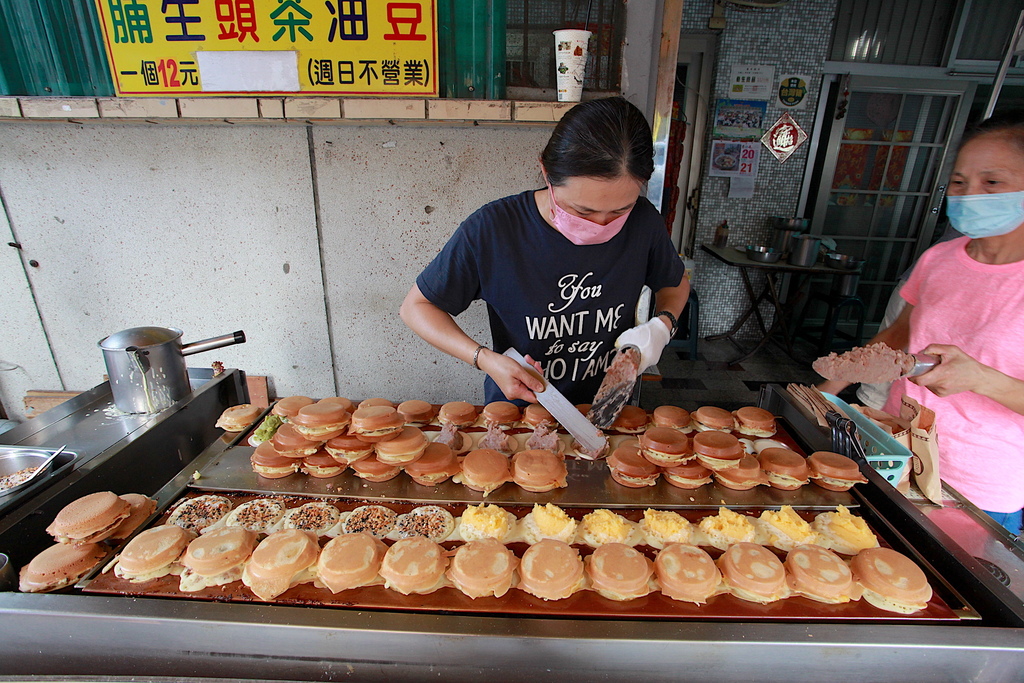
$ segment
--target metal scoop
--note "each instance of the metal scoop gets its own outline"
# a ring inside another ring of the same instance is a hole
[[[941,362],[941,359],[937,356],[926,354],[914,354],[915,364],[908,372],[902,375],[902,377],[908,377],[917,376],[929,371]]]
[[[632,394],[634,386],[640,373],[641,353],[637,346],[627,345],[619,348],[617,353],[608,368],[605,377],[594,398],[588,417],[595,426],[601,429],[610,428],[617,418]]]

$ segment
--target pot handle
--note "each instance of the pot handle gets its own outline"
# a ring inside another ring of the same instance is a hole
[[[215,349],[230,345],[243,343],[247,340],[244,331],[240,330],[232,333],[186,344],[181,347],[181,352],[184,356]]]

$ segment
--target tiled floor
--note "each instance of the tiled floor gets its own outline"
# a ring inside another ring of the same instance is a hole
[[[729,361],[742,353],[728,340],[711,342],[700,340],[697,359],[691,360],[685,349],[667,348],[658,364],[662,379],[658,381],[645,381],[641,388],[640,405],[649,410],[665,404],[677,405],[691,411],[705,404],[733,410],[746,405],[756,405],[761,385],[765,383],[776,383],[784,385],[791,383],[812,384],[822,380],[810,367],[816,355],[809,343],[797,341],[795,348],[796,360],[775,344],[769,344],[755,355],[739,364],[730,365]]]

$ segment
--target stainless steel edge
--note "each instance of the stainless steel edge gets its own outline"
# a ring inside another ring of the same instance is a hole
[[[913,500],[898,492],[873,468],[862,464],[862,472],[869,480],[869,485],[854,488],[853,493],[861,505],[860,513],[892,542],[895,548],[911,556],[956,599],[963,603],[962,607],[949,603],[963,616],[1024,626],[1024,550],[987,516],[951,492],[955,500],[944,501],[942,507],[922,498]],[[760,405],[793,417],[793,425],[805,441],[828,443],[824,432],[806,415],[802,421],[796,417],[801,413],[788,399],[784,389],[778,385],[763,385]]]
[[[1019,680],[1022,663],[1021,630],[938,626],[802,624],[676,623],[474,617],[357,611],[101,597],[11,594],[0,603],[0,616],[7,635],[0,642],[1,675],[150,675],[302,680],[425,680],[611,680],[745,681],[774,679],[791,681],[856,680]]]
[[[77,410],[50,420],[45,413],[37,419],[48,419],[42,429],[24,435],[18,445],[46,447],[71,444],[78,456],[72,463],[72,471],[52,485],[38,490],[33,488],[0,516],[0,552],[7,553],[18,567],[46,547],[49,537],[43,530],[64,505],[81,496],[100,490],[111,490],[117,493],[135,492],[152,495],[176,476],[224,432],[213,426],[217,416],[227,406],[248,400],[244,372],[232,369],[215,378],[210,369],[189,370],[194,392],[170,408],[153,415],[126,415],[115,410],[107,383],[90,391]],[[235,434],[223,438],[225,446],[235,440]]]

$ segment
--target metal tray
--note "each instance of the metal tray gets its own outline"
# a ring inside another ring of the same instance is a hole
[[[390,501],[405,500],[440,504],[485,502],[506,505],[526,505],[552,503],[561,506],[584,507],[631,508],[657,507],[666,509],[695,508],[775,508],[785,505],[807,509],[834,509],[838,504],[853,508],[859,504],[849,492],[834,492],[809,484],[796,491],[785,491],[763,486],[747,491],[737,491],[711,484],[692,490],[680,489],[660,480],[656,486],[634,489],[619,485],[611,479],[604,461],[571,460],[566,462],[568,472],[567,487],[544,493],[528,492],[510,482],[486,496],[450,480],[434,487],[420,486],[404,473],[387,482],[374,483],[365,481],[348,471],[329,479],[318,479],[299,473],[280,479],[265,479],[253,473],[250,461],[253,448],[237,446],[229,449],[200,472],[200,476],[190,484],[191,488],[209,491],[242,492]]]
[[[449,584],[430,594],[406,596],[377,584],[332,594],[329,590],[309,584],[295,586],[273,600],[273,604],[372,610],[474,614],[500,614],[519,617],[565,617],[607,619],[656,620],[830,621],[904,623],[954,623],[963,618],[951,609],[940,577],[928,576],[935,593],[925,609],[910,615],[898,614],[877,609],[864,600],[837,605],[826,605],[796,595],[767,605],[748,602],[727,594],[714,596],[702,605],[676,601],[656,591],[642,598],[620,602],[607,599],[587,588],[564,600],[544,601],[515,588],[500,598],[491,597],[470,599]],[[109,557],[105,562],[106,570],[79,584],[84,593],[160,597],[208,601],[261,602],[241,581],[188,593],[180,591],[178,577],[172,575],[136,584],[118,577],[109,569]],[[714,511],[691,510],[681,513],[693,524]],[[257,496],[245,494],[226,494],[234,507]],[[386,506],[402,514],[415,507],[416,503],[391,503]],[[310,498],[278,498],[290,508],[309,502]],[[338,501],[337,508],[347,512],[366,501]],[[566,508],[565,512],[575,519],[581,518],[589,508]],[[643,516],[640,509],[620,513],[635,523]],[[520,518],[531,510],[529,505],[507,508]],[[528,544],[517,542],[508,545],[520,558]],[[636,548],[652,560],[656,555],[656,549],[641,545]],[[445,506],[455,516],[461,515],[466,506],[456,504]],[[586,546],[574,545],[584,557],[593,551]],[[461,543],[446,541],[443,546],[450,551]],[[802,511],[804,518],[813,519],[814,511]],[[721,551],[704,547],[715,558]],[[159,517],[158,522],[166,522],[166,513]],[[330,540],[322,537],[321,544]]]
[[[733,490],[711,483],[694,490],[679,489],[660,479],[655,486],[633,489],[619,485],[610,478],[606,461],[566,460],[569,486],[544,493],[527,492],[511,482],[485,496],[451,480],[434,487],[421,486],[403,473],[389,481],[377,483],[364,481],[347,470],[334,478],[320,479],[297,473],[278,479],[266,479],[252,472],[250,457],[254,449],[246,445],[234,445],[200,471],[200,476],[189,484],[191,488],[212,491],[242,492],[390,501],[404,500],[438,504],[487,502],[505,505],[526,505],[552,503],[560,506],[582,507],[633,508],[657,507],[667,509],[706,508],[777,508],[783,505],[806,509],[833,509],[838,505],[856,508],[859,504],[851,492],[832,492],[809,483],[794,492],[762,486],[746,491]],[[774,437],[803,455],[805,451],[782,425]],[[478,428],[469,428],[464,432],[475,441],[484,433]],[[529,430],[515,429],[509,433],[520,435],[522,443]],[[437,434],[437,428],[429,426],[424,429],[430,439]],[[612,446],[629,436],[611,435]],[[238,444],[247,443],[239,437]]]
[[[0,491],[0,509],[6,506],[28,490],[42,488],[69,473],[71,464],[77,456],[76,452],[65,450],[47,466],[46,470],[31,480],[10,488]],[[2,445],[0,449],[0,476],[11,474],[28,467],[39,466],[57,450],[37,447]]]

